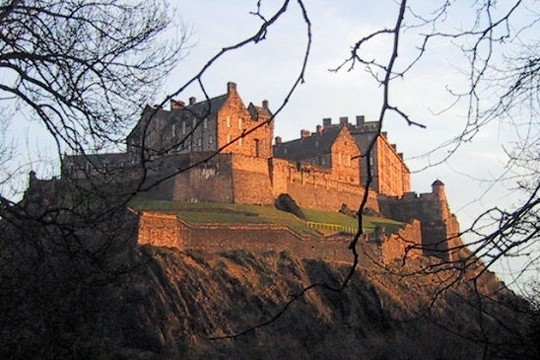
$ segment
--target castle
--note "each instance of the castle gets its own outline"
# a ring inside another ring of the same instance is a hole
[[[301,130],[299,139],[284,142],[279,136],[274,138],[274,119],[267,100],[259,106],[250,103],[246,107],[238,92],[236,83],[228,82],[226,94],[198,102],[193,96],[188,103],[172,100],[168,110],[157,107],[146,107],[140,120],[127,138],[127,149],[125,153],[64,156],[62,167],[62,179],[83,183],[97,178],[113,183],[126,183],[145,172],[144,190],[153,198],[188,202],[211,202],[272,205],[280,194],[289,194],[301,207],[333,211],[338,211],[343,205],[356,210],[367,191],[367,208],[386,217],[414,224],[416,238],[408,241],[423,248],[424,253],[451,261],[452,255],[448,250],[459,244],[459,226],[455,217],[450,213],[442,182],[434,181],[431,193],[418,195],[410,191],[410,172],[396,146],[389,142],[386,133],[379,133],[378,122],[366,122],[363,116],[357,116],[355,124],[351,124],[347,117],[341,117],[335,125],[328,117],[313,131]],[[373,179],[368,190],[363,185],[367,176],[367,161],[372,169]],[[178,238],[181,228],[177,220],[173,233]],[[396,257],[403,255],[405,247],[402,243]],[[194,243],[192,234],[191,239],[183,239],[181,244]],[[366,152],[371,143],[372,152]],[[142,159],[146,166],[141,168]]]

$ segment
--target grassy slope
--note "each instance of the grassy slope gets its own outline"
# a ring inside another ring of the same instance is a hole
[[[206,203],[186,203],[158,200],[137,199],[132,202],[132,206],[140,210],[152,210],[172,214],[176,214],[187,221],[197,223],[270,223],[286,225],[300,233],[311,233],[314,231],[306,226],[306,222],[289,213],[278,210],[272,207],[265,206],[238,204]],[[308,209],[303,209],[308,221],[354,228],[357,224],[357,220],[344,214]],[[386,227],[386,233],[390,233],[396,230],[403,224],[394,220],[377,217],[364,217],[364,228],[366,232],[372,232],[377,224]]]

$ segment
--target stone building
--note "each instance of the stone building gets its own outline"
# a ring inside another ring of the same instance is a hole
[[[271,205],[280,194],[287,193],[302,207],[332,211],[338,211],[344,205],[356,210],[367,192],[366,207],[387,217],[410,223],[414,218],[421,221],[409,234],[421,233],[422,239],[410,239],[409,243],[421,243],[427,253],[448,260],[452,258],[451,249],[459,246],[459,224],[449,209],[442,182],[436,180],[431,193],[418,195],[410,192],[410,174],[402,156],[388,140],[385,133],[379,134],[378,123],[365,121],[363,116],[356,116],[356,124],[351,124],[345,116],[336,125],[327,117],[314,133],[303,129],[298,139],[284,142],[277,136],[273,147],[274,118],[265,100],[260,107],[251,103],[246,107],[237,90],[236,83],[228,82],[226,94],[198,102],[192,97],[187,104],[181,101],[172,101],[168,110],[148,106],[144,111],[139,122],[127,138],[127,152],[114,154],[74,155],[63,157],[62,181],[94,181],[117,185],[116,189],[129,190],[129,181],[138,182],[138,176],[145,174],[142,188],[153,198],[186,202],[214,202]],[[367,191],[363,186],[367,176],[368,160],[372,166],[373,181]],[[369,157],[366,152],[371,144],[372,149]],[[403,243],[398,253],[404,253]]]
[[[136,152],[143,149],[151,156],[159,156],[176,153],[184,154],[196,152],[208,152],[235,153],[253,157],[267,159],[272,156],[271,142],[273,137],[273,128],[272,115],[268,107],[268,101],[263,101],[261,106],[257,106],[251,103],[246,107],[238,93],[236,84],[230,81],[227,85],[227,93],[213,98],[198,102],[194,97],[190,97],[188,105],[181,101],[172,100],[169,110],[148,107],[144,110],[141,119],[129,135],[127,139],[127,153]]]
[[[340,180],[351,184],[360,185],[360,173],[358,172],[360,160],[358,148],[347,127],[337,127],[323,128],[319,125],[316,132],[312,133],[307,130],[302,130],[299,139],[286,142],[282,142],[280,137],[276,137],[276,141],[273,149],[274,157],[285,159],[296,162],[303,165],[309,165],[323,169],[331,169],[334,176]]]
[[[356,116],[356,124],[350,123],[348,117],[339,117],[339,124],[332,124],[332,118],[324,118],[322,128],[327,129],[335,127],[347,127],[350,133],[355,140],[361,154],[360,177],[365,184],[368,175],[368,160],[371,166],[372,181],[369,187],[380,194],[392,196],[400,196],[410,191],[410,172],[403,158],[403,154],[397,152],[397,145],[389,143],[386,131],[379,133],[379,123],[375,121],[366,123],[364,115]],[[371,154],[367,155],[370,144],[372,147]]]

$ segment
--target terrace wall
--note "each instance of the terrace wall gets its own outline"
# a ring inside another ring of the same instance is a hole
[[[353,259],[352,254],[348,247],[352,236],[301,236],[286,226],[275,224],[215,224],[209,223],[201,224],[189,223],[173,215],[150,212],[140,212],[139,219],[139,244],[145,244],[157,246],[173,247],[182,251],[189,250],[196,250],[211,253],[240,249],[245,250],[258,254],[270,251],[277,252],[287,251],[298,257],[303,258],[321,259],[334,262],[349,262]],[[406,246],[422,241],[417,237],[420,233],[420,225],[417,221],[407,225],[397,233],[383,238],[378,241],[369,241],[369,235],[364,235],[358,248],[359,252],[371,251],[377,255],[378,260],[387,263],[397,259],[404,259]],[[418,256],[419,252],[412,251],[408,256]]]

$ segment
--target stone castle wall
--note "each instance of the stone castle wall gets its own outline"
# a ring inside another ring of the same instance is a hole
[[[138,244],[148,244],[158,246],[174,247],[180,249],[184,249],[185,245],[184,240],[186,236],[183,232],[186,229],[183,229],[176,215],[148,212],[142,212],[139,216]]]
[[[421,224],[419,220],[414,220],[408,223],[397,232],[393,234],[391,234],[382,241],[380,245],[381,257],[381,261],[386,264],[396,259],[415,258],[422,255],[422,235]]]
[[[298,257],[322,259],[334,262],[350,262],[353,258],[348,246],[351,240],[351,236],[335,236],[331,237],[301,236],[286,226],[273,224],[196,224],[186,222],[174,215],[144,211],[139,214],[139,244],[143,244],[176,248],[182,251],[189,250],[195,250],[213,253],[231,250],[242,249],[256,253],[288,251]],[[369,242],[369,235],[364,235],[361,239],[362,246],[358,249],[365,252],[367,248],[376,255],[378,261],[388,263],[397,259],[401,260],[406,256],[411,257],[420,256],[419,250],[408,251],[407,246],[420,242],[420,226],[418,220],[406,225],[395,234]]]
[[[290,194],[300,206],[310,208],[332,211],[338,211],[343,203],[352,208],[358,208],[364,194],[364,188],[358,185],[340,181],[330,170],[297,164],[288,160],[255,158],[240,154],[219,154],[211,159],[158,183],[150,188],[149,193],[159,199],[169,199],[185,202],[210,202],[256,204],[272,205],[277,197],[284,192]],[[202,154],[198,156],[178,155],[177,157],[171,156],[164,167],[174,171],[179,168],[190,166],[204,158]],[[368,207],[379,211],[376,193],[370,190],[369,195]],[[153,177],[146,182],[151,184]],[[164,172],[161,177],[168,175]]]
[[[449,261],[453,259],[452,248],[461,246],[462,242],[459,236],[459,224],[456,219],[455,215],[451,214],[447,201],[444,195],[444,189],[441,193],[434,187],[432,192],[418,195],[415,193],[407,193],[401,198],[397,197],[379,196],[380,211],[383,216],[402,221],[410,221],[413,217],[421,221],[421,230],[422,246],[423,250],[426,255],[436,256],[444,260]]]
[[[259,204],[273,204],[275,199],[273,193],[269,170],[269,160],[261,158],[253,158],[248,156],[237,154],[232,155],[231,168],[232,166],[232,180],[234,195],[234,203]]]
[[[298,166],[292,162],[280,159],[272,159],[272,183],[275,198],[282,193],[289,193],[301,207],[303,207],[333,211],[338,211],[342,204],[346,204],[351,208],[358,208],[362,200],[364,193],[364,188],[357,184],[353,184],[337,180],[334,174],[328,170],[316,168],[311,166]],[[378,211],[378,204],[376,195],[372,190],[368,194],[368,202],[367,206]]]

